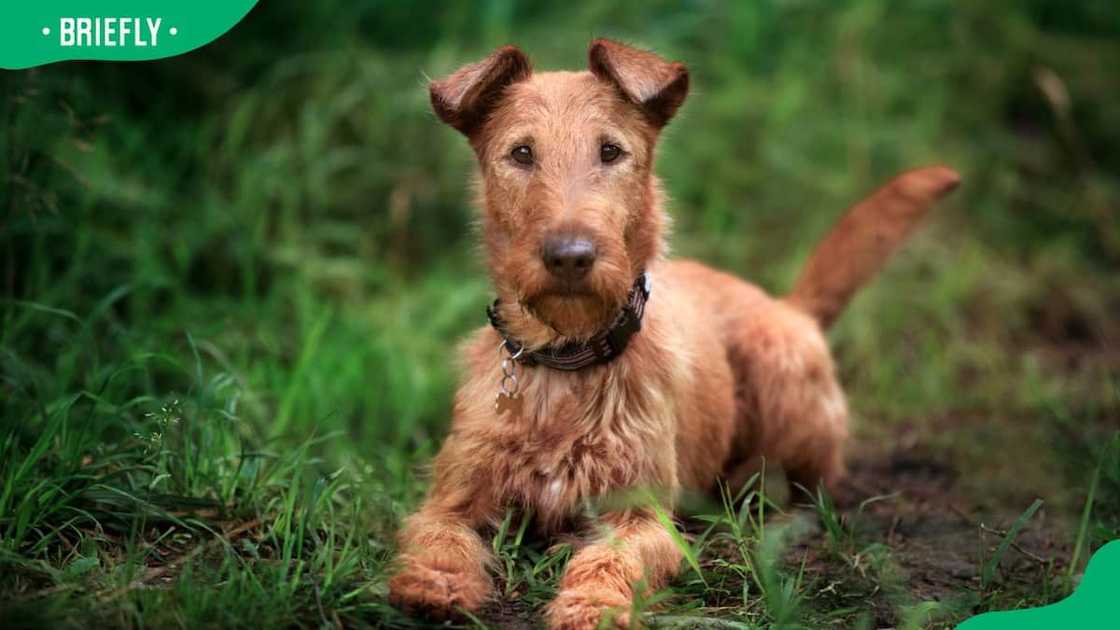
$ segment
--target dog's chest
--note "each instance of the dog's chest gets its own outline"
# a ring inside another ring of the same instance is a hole
[[[539,518],[547,522],[557,521],[569,517],[582,509],[586,501],[635,484],[637,466],[632,456],[612,435],[593,434],[577,437],[527,438],[521,447],[507,451],[511,470],[510,478],[515,501],[525,507],[532,508]]]
[[[531,388],[525,394],[520,417],[510,424],[496,459],[507,481],[506,490],[516,502],[533,509],[544,522],[554,522],[568,518],[583,508],[585,501],[637,486],[656,485],[656,458],[673,457],[661,444],[669,434],[668,417],[661,417],[656,406],[646,399],[647,393],[608,388],[606,382],[575,385]]]

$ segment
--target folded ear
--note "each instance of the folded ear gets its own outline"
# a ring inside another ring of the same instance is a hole
[[[463,67],[444,79],[432,81],[429,86],[432,107],[441,120],[468,136],[474,132],[497,102],[504,88],[511,84],[529,78],[532,66],[526,56],[515,46],[503,46],[483,60]]]
[[[687,67],[678,62],[669,62],[653,53],[637,49],[607,39],[596,39],[591,43],[589,51],[589,69],[597,77],[615,84],[628,99],[640,107],[654,125],[658,127],[664,126],[673,116],[688,94],[689,78]]]

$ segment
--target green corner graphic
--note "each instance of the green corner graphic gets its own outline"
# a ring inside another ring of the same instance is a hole
[[[79,60],[136,61],[158,59],[182,54],[212,42],[235,26],[258,0],[224,0],[220,2],[201,2],[185,0],[108,0],[93,2],[86,0],[44,0],[39,2],[13,1],[0,10],[0,69],[22,69],[60,61]]]
[[[1089,629],[1120,628],[1120,606],[1116,600],[1120,592],[1120,540],[1115,540],[1100,548],[1091,558],[1081,583],[1069,597],[1057,603],[1040,608],[986,613],[968,620],[958,626],[958,630],[1023,630],[1068,628]]]

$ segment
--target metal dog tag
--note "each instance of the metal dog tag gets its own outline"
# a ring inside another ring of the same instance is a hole
[[[508,353],[505,357],[501,359],[500,366],[502,374],[499,384],[499,392],[496,397],[495,404],[495,410],[500,416],[512,411],[515,415],[520,415],[522,398],[519,394],[520,382],[517,373],[517,360],[525,350],[523,346],[514,354],[510,354],[504,339],[499,348],[499,354]]]
[[[500,392],[496,397],[495,410],[500,416],[512,411],[516,415],[520,414],[522,400],[520,396],[515,393]]]

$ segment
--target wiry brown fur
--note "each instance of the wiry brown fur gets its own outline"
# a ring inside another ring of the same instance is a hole
[[[479,192],[485,252],[509,334],[533,349],[586,338],[607,326],[624,302],[631,283],[641,271],[650,271],[654,286],[641,329],[623,355],[608,364],[570,373],[529,366],[520,369],[521,411],[499,416],[494,405],[501,376],[498,334],[490,327],[479,330],[464,346],[464,380],[455,399],[450,434],[436,459],[431,490],[425,503],[401,528],[399,570],[389,583],[393,603],[437,618],[478,609],[491,594],[489,547],[482,538],[512,506],[532,513],[541,530],[552,533],[582,521],[587,502],[630,490],[653,490],[652,499],[670,505],[680,488],[711,489],[719,478],[742,479],[763,459],[784,466],[792,479],[808,486],[837,483],[844,471],[842,447],[847,436],[847,407],[821,327],[833,319],[851,294],[882,264],[933,201],[956,185],[956,175],[944,167],[908,172],[852,210],[822,244],[788,300],[776,299],[742,280],[694,262],[664,260],[662,192],[652,170],[657,134],[684,99],[689,81],[685,67],[610,41],[598,40],[590,47],[590,72],[533,73],[522,52],[509,46],[431,86],[433,106],[441,118],[468,136],[480,164]],[[677,571],[682,555],[648,504],[610,503],[595,519],[598,531],[572,557],[547,615],[551,628],[594,629],[607,609],[617,609],[616,624],[625,625],[635,583],[658,589]],[[598,254],[589,276],[575,283],[554,278],[541,262],[541,242],[555,234],[575,234],[594,241]],[[626,155],[618,163],[599,163],[599,146],[606,141],[622,146]],[[536,162],[526,168],[509,159],[512,146],[531,145]]]

